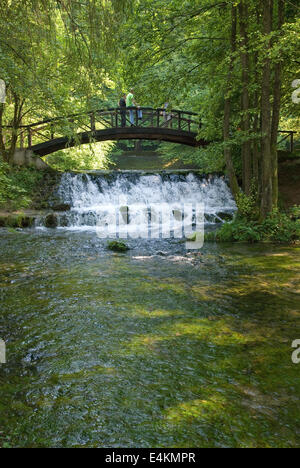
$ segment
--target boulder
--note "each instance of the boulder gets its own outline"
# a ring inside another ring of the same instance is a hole
[[[124,242],[116,241],[109,241],[107,245],[107,248],[110,250],[117,252],[125,252],[129,250],[129,248]]]
[[[44,224],[46,228],[57,228],[58,224],[58,219],[55,213],[50,213],[46,215],[44,220]]]

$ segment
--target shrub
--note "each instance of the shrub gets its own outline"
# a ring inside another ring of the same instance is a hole
[[[294,205],[289,211],[289,216],[292,220],[297,221],[295,220],[300,219],[300,206],[298,205]]]
[[[30,205],[33,192],[39,184],[43,176],[40,172],[34,169],[24,168],[12,168],[7,164],[0,160],[0,207],[4,207],[10,209],[19,209],[26,208]]]
[[[250,195],[247,195],[243,192],[242,191],[238,194],[237,199],[237,203],[238,211],[239,215],[243,218],[246,218],[250,220],[254,220],[258,219],[259,213],[259,211],[257,201],[257,190],[254,184],[252,184]]]
[[[245,217],[237,216],[235,220],[229,223],[225,223],[214,235],[210,234],[206,236],[206,240],[212,240],[212,236],[216,241],[223,242],[247,242],[252,243],[261,241],[266,242],[291,243],[300,239],[300,220],[291,218],[288,214],[274,210],[261,224],[257,221],[249,220]]]
[[[273,210],[273,211],[265,220],[260,227],[262,231],[263,237],[267,240],[284,243],[291,242],[300,238],[300,224],[299,220],[294,220],[289,217],[286,213],[282,213],[277,210]]]
[[[224,224],[220,230],[216,234],[216,240],[220,242],[238,242],[236,241],[245,242],[251,242],[249,243],[257,242],[261,240],[261,235],[259,231],[257,223],[253,222],[245,221],[245,219],[237,219],[232,222]]]

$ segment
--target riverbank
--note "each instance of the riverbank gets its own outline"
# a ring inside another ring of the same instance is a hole
[[[13,212],[5,211],[0,211],[0,228],[6,227],[9,228],[26,228],[34,226],[35,221],[37,217],[41,214],[41,211],[29,210],[18,210]]]
[[[205,236],[205,240],[209,242],[232,243],[240,242],[243,243],[263,243],[286,244],[298,244],[300,240],[300,207],[295,207],[294,209],[283,212],[275,210],[262,222],[260,222],[239,216],[236,216],[233,221],[224,223],[219,229],[212,232],[208,232]]]

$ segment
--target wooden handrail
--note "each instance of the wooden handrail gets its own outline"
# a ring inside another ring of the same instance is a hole
[[[97,109],[82,113],[78,113],[55,118],[45,119],[31,124],[21,125],[18,128],[18,136],[22,147],[25,133],[26,135],[29,149],[36,144],[40,144],[41,139],[48,142],[56,138],[67,137],[64,133],[64,125],[70,124],[70,128],[74,135],[84,132],[93,136],[97,130],[96,123],[107,129],[116,129],[123,128],[124,122],[121,118],[126,109],[126,124],[130,126],[131,123],[128,118],[128,112],[133,110],[133,126],[136,128],[152,128],[155,135],[155,129],[160,130],[167,129],[190,136],[195,137],[199,128],[202,124],[200,120],[195,118],[199,116],[194,112],[176,109],[155,108],[143,106],[134,106],[124,108],[116,107],[101,109]],[[278,134],[286,134],[281,141],[290,137],[290,150],[293,151],[294,145],[294,135],[298,132],[287,130],[279,130]],[[2,126],[3,129],[12,129],[15,127],[11,126]],[[142,112],[142,119],[139,118],[138,111]],[[47,134],[42,133],[45,129]],[[71,134],[68,138],[72,138]]]
[[[17,128],[22,128],[35,127],[44,124],[58,122],[65,120],[69,120],[77,117],[81,117],[88,116],[92,114],[103,114],[119,111],[123,108],[117,107],[114,108],[98,109],[81,113],[72,114],[65,116],[56,117],[56,118],[45,119],[31,124],[21,125]],[[157,111],[171,113],[177,113],[196,116],[199,114],[193,112],[187,111],[177,110],[175,109],[167,110],[163,108],[139,107],[133,106],[135,107],[126,107],[126,110],[134,110],[139,109],[142,111],[148,111],[146,110],[157,112]],[[5,125],[7,126],[2,126],[2,128],[15,128],[10,125]]]

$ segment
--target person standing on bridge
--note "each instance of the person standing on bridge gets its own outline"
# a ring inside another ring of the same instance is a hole
[[[134,98],[134,91],[132,88],[127,96],[126,101],[126,106],[130,108],[135,107],[139,107],[136,102]],[[135,110],[131,109],[129,111],[130,118],[130,122],[132,127],[134,126],[134,111]],[[142,111],[140,110],[138,110],[138,118],[141,119],[142,117]]]
[[[122,128],[126,127],[126,94],[123,94],[119,102],[120,111],[121,119],[121,126]]]
[[[172,115],[169,111],[168,113],[168,108],[170,108],[170,106],[169,102],[165,102],[163,106],[163,110],[162,114],[164,119],[165,125],[165,126],[169,126],[169,122],[172,118]]]

